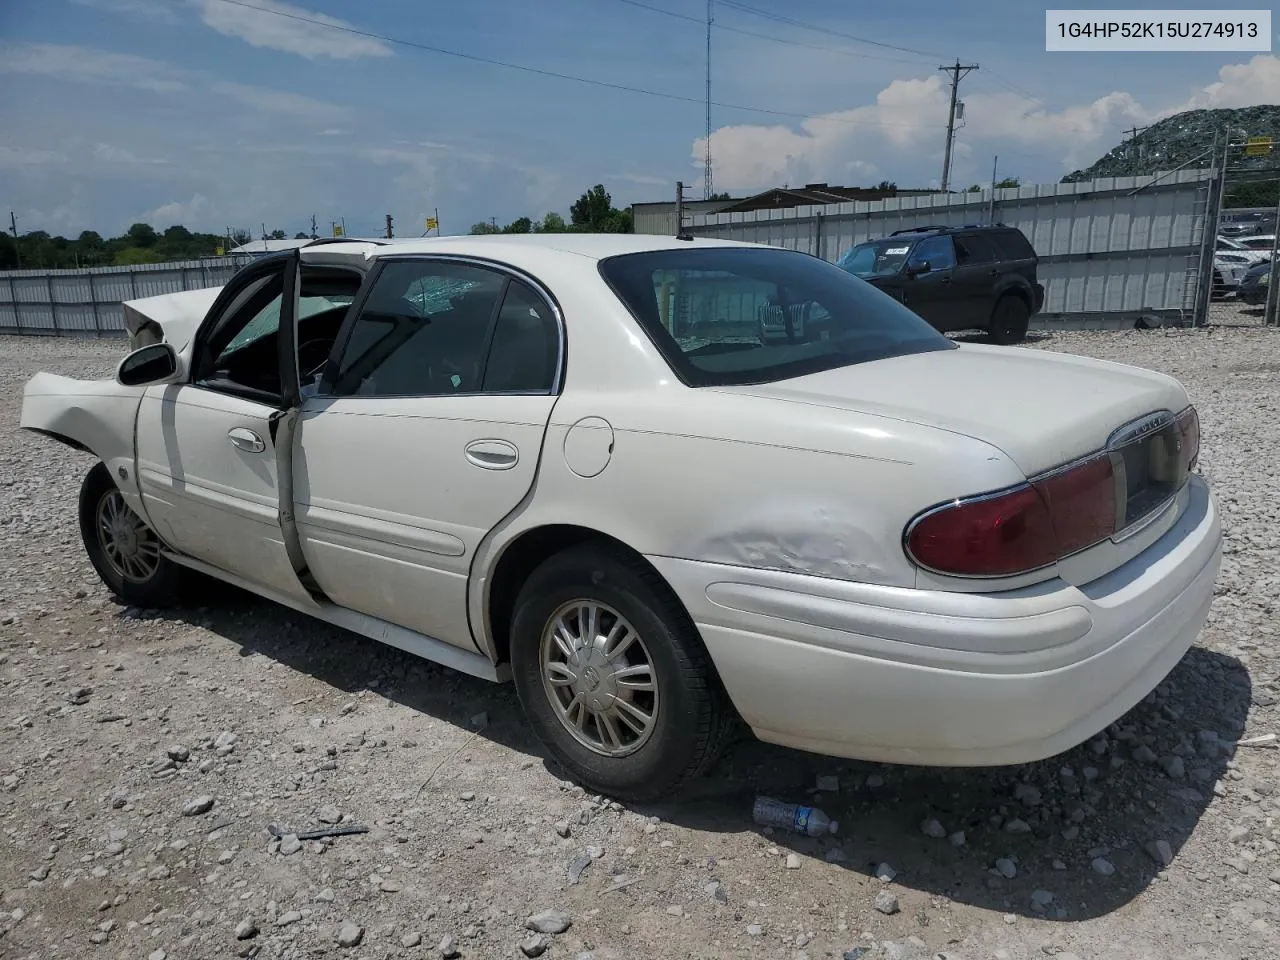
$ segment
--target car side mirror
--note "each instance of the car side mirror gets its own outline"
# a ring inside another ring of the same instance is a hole
[[[931,271],[931,265],[928,260],[912,261],[907,264],[906,270],[907,276],[917,276]]]
[[[163,342],[144,346],[128,354],[119,364],[116,374],[117,383],[127,386],[150,386],[172,382],[177,379],[180,368],[178,355],[171,344]]]

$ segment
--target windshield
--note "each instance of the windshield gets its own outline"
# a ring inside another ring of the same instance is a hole
[[[805,254],[780,249],[740,247],[709,248],[620,255],[600,261],[600,273],[642,326],[683,381],[693,387],[768,382],[899,355],[954,348],[954,344],[901,303],[833,264]]]
[[[912,242],[893,238],[857,244],[844,254],[837,262],[838,266],[858,277],[887,276],[897,274],[905,264]]]

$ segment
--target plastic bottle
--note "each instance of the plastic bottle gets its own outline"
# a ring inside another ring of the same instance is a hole
[[[838,830],[838,821],[831,820],[824,812],[816,808],[789,803],[766,797],[757,797],[753,807],[753,819],[758,824],[813,837],[829,834],[836,834]]]

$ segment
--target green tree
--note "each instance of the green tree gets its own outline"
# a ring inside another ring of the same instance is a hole
[[[159,239],[159,235],[151,225],[143,223],[135,223],[129,227],[126,236],[133,246],[143,248],[153,247]]]
[[[127,247],[115,253],[114,264],[120,266],[162,262],[163,258],[160,254],[153,250],[139,247]]]
[[[1229,188],[1224,199],[1224,206],[1228,208],[1253,207],[1269,207],[1274,209],[1280,199],[1280,181],[1244,182]]]
[[[503,227],[501,232],[508,234],[523,234],[533,232],[533,223],[529,217],[520,217]]]
[[[273,240],[282,240],[287,239],[287,235],[285,231],[276,228],[268,237]]]
[[[473,225],[470,230],[470,234],[475,235],[481,235],[496,234],[502,230],[492,223],[484,220]]]
[[[295,234],[293,239],[298,240],[311,239],[308,233],[303,232],[299,232]]]
[[[567,226],[563,218],[559,213],[553,211],[545,214],[543,218],[537,227],[538,232],[547,233],[562,233],[567,231]]]
[[[886,181],[888,180],[882,180],[874,189],[885,191],[897,191],[897,186],[896,182]]]
[[[570,208],[570,222],[576,228],[589,232],[604,232],[613,215],[617,212],[612,205],[611,197],[602,184],[597,184],[582,195]]]
[[[720,192],[718,193],[713,193],[706,199],[713,201],[727,201],[733,199],[728,192]]]

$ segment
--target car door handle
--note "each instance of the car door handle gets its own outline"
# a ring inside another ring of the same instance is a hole
[[[517,464],[519,457],[518,449],[512,444],[504,440],[485,439],[473,441],[467,445],[464,452],[467,459],[474,465],[490,470],[504,470],[512,468]]]
[[[228,432],[228,438],[234,447],[249,452],[261,452],[265,450],[265,444],[259,435],[243,427],[235,427]]]

